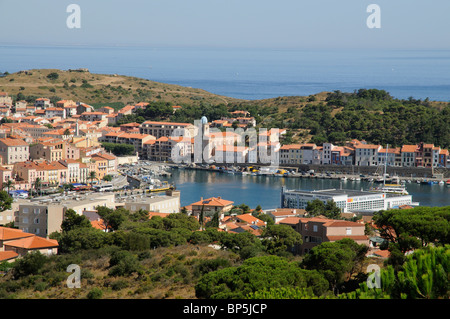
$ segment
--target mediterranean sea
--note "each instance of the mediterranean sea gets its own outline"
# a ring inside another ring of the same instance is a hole
[[[28,46],[0,45],[0,72],[16,72],[22,70],[42,68],[68,69],[87,68],[93,73],[116,74],[139,77],[159,82],[203,89],[212,93],[236,98],[252,100],[270,98],[281,96],[305,96],[325,91],[336,91],[350,92],[362,88],[373,88],[386,90],[396,98],[410,98],[408,97],[450,102],[450,50],[413,50],[341,49],[334,50],[223,48],[165,47],[118,47],[58,46]]]

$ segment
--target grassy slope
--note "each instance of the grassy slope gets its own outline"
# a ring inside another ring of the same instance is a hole
[[[0,91],[5,91],[10,95],[16,95],[20,92],[26,96],[49,97],[54,96],[58,96],[64,99],[79,101],[90,104],[95,104],[100,103],[104,104],[118,102],[129,104],[144,101],[157,101],[161,100],[177,104],[186,103],[190,104],[197,101],[202,101],[214,104],[236,102],[240,100],[227,97],[216,95],[200,89],[190,88],[180,86],[161,83],[134,77],[119,75],[95,74],[87,72],[74,72],[52,69],[36,69],[10,74],[4,77],[0,78]],[[54,72],[58,73],[59,77],[57,80],[48,80],[47,75]],[[84,80],[94,87],[90,88],[85,88],[81,87]],[[64,88],[64,82],[69,86]],[[53,88],[55,92],[50,91]],[[77,87],[70,87],[73,85]]]

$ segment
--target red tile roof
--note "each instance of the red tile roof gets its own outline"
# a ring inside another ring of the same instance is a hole
[[[17,253],[13,251],[0,251],[0,262],[5,261],[12,259],[13,259],[19,256],[18,253]]]
[[[24,232],[21,230],[12,228],[4,227],[0,226],[0,240],[3,241],[18,239],[28,237],[35,236],[32,234]]]
[[[217,206],[222,207],[230,205],[231,205],[235,202],[231,201],[225,200],[219,197],[210,197],[212,198],[202,200],[191,204],[191,206],[195,205],[200,206],[204,205],[205,206]]]
[[[57,241],[52,239],[47,239],[37,236],[33,235],[30,237],[25,238],[9,241],[4,243],[4,246],[9,246],[19,248],[32,249],[53,248],[54,248],[59,246]]]

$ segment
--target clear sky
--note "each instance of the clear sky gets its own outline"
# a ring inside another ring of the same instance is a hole
[[[0,0],[0,44],[85,45],[125,45],[180,46],[247,47],[293,48],[384,48],[407,49],[450,49],[450,0],[278,0],[80,0]],[[66,11],[67,6],[73,3],[81,7],[81,29],[69,29],[65,23],[69,15]],[[366,19],[370,14],[365,11],[372,2],[381,8],[381,29],[368,29]]]

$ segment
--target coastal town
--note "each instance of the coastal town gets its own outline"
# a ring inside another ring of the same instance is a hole
[[[256,127],[256,120],[246,111],[234,111],[227,117],[209,122],[204,116],[198,124],[167,122],[146,120],[141,123],[128,123],[117,125],[119,120],[149,105],[143,102],[117,109],[106,106],[95,109],[86,103],[60,99],[54,106],[48,98],[37,98],[32,105],[24,101],[15,101],[5,92],[0,92],[0,109],[2,118],[0,126],[0,188],[13,198],[11,207],[0,212],[0,262],[11,262],[36,250],[48,256],[58,254],[58,241],[48,238],[52,233],[59,232],[69,210],[87,218],[93,227],[104,232],[114,231],[98,214],[99,206],[111,209],[125,209],[131,213],[146,212],[148,219],[179,213],[195,217],[202,226],[215,219],[217,230],[238,234],[247,232],[257,237],[261,236],[268,223],[289,226],[303,238],[303,243],[290,248],[292,253],[303,255],[322,242],[335,242],[346,237],[368,248],[366,255],[383,260],[389,257],[389,250],[379,248],[383,241],[377,229],[370,235],[365,231],[369,225],[373,226],[372,215],[379,210],[394,209],[398,210],[411,209],[414,205],[411,196],[402,192],[379,190],[375,192],[363,191],[333,190],[311,191],[281,189],[279,207],[243,208],[243,204],[221,196],[219,188],[217,197],[205,198],[198,193],[198,201],[182,206],[180,202],[181,193],[175,187],[156,179],[170,173],[167,169],[204,169],[233,174],[291,177],[358,179],[369,176],[383,182],[402,183],[386,173],[386,169],[424,169],[432,173],[429,177],[433,182],[450,184],[446,168],[450,167],[449,151],[428,143],[395,147],[368,144],[364,141],[352,140],[343,145],[323,144],[284,144],[285,129],[260,130],[258,143],[252,147],[241,133]],[[315,199],[325,203],[334,202],[340,213],[333,218],[311,214],[309,203]],[[202,155],[214,161],[195,160],[196,137],[200,131]],[[107,146],[132,145],[132,153],[116,155]],[[174,151],[186,161],[174,162]],[[366,168],[372,168],[371,174],[362,174]],[[311,167],[320,167],[322,172],[314,171]],[[182,106],[173,106],[174,113]]]

